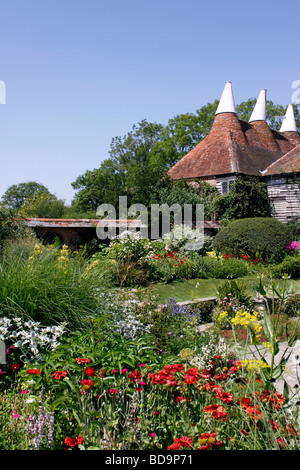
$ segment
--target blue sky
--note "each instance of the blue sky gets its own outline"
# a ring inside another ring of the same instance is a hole
[[[299,1],[225,1],[204,2],[197,0],[11,0],[0,2],[0,79],[6,84],[6,104],[0,104],[0,197],[10,185],[28,181],[38,181],[69,204],[74,194],[71,183],[87,170],[99,167],[108,154],[113,136],[125,136],[133,126],[143,119],[164,124],[177,114],[192,112],[220,97],[227,79],[232,82],[236,104],[258,95],[261,88],[267,88],[267,98],[283,106],[292,102],[292,81],[300,80],[299,59]]]

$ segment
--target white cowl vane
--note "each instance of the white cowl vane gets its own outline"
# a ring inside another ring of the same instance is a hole
[[[288,105],[288,107],[280,129],[280,132],[297,132],[296,121],[295,122],[294,110],[292,105]]]
[[[217,110],[215,114],[226,113],[236,113],[236,109],[235,104],[232,88],[232,85],[230,81],[227,81],[220,100]]]
[[[258,121],[265,121],[266,119],[266,90],[262,89],[257,100],[256,104],[254,108],[251,116],[249,122]]]

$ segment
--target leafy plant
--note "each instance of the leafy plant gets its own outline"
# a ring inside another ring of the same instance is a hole
[[[275,262],[282,260],[286,253],[286,248],[291,241],[292,234],[289,228],[281,222],[272,218],[256,217],[237,220],[232,222],[218,232],[214,239],[214,245],[216,249],[222,252],[234,251],[238,254],[246,254],[252,258],[261,257],[264,261]]]

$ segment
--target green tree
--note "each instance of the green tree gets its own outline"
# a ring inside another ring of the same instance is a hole
[[[264,183],[257,177],[244,175],[238,177],[232,187],[230,193],[216,197],[213,202],[216,214],[218,219],[225,219],[229,220],[256,217],[267,217],[270,215],[269,200],[267,191]]]
[[[88,171],[83,175],[79,176],[72,185],[76,192],[73,202],[73,207],[81,211],[96,210],[101,203],[110,203],[117,209],[119,196],[127,196],[129,205],[136,202],[148,205],[151,194],[151,188],[165,175],[167,171],[176,161],[177,153],[175,148],[166,136],[165,129],[161,124],[147,122],[143,120],[138,125],[134,125],[131,131],[123,137],[113,137],[109,154],[110,158],[103,161],[99,169]]]
[[[216,197],[219,197],[219,192],[215,187],[205,182],[196,180],[192,183],[188,183],[183,179],[176,181],[171,180],[168,178],[165,179],[152,188],[152,196],[151,203],[162,204],[166,204],[170,207],[174,204],[178,204],[182,207],[186,204],[192,205],[193,209],[193,213],[195,216],[196,205],[203,204],[204,208],[204,214],[205,220],[210,220],[214,218],[215,208],[213,202]]]
[[[86,173],[80,176],[72,183],[72,187],[77,191],[72,202],[72,208],[75,212],[80,213],[88,212],[94,217],[98,206],[103,203],[109,203],[117,207],[119,195],[123,194],[124,188],[124,176],[121,171],[117,162],[111,159],[105,159],[98,169],[90,170],[86,171]]]
[[[177,159],[181,158],[207,136],[212,126],[215,116],[215,114],[219,101],[215,99],[214,103],[209,103],[192,113],[181,114],[169,119],[166,129],[166,134],[165,132],[166,139],[171,141],[177,152]]]
[[[29,199],[37,195],[42,194],[50,194],[48,189],[42,184],[32,181],[28,181],[30,182],[25,182],[13,185],[8,188],[7,189],[1,199],[1,202],[3,206],[11,209],[16,210],[20,209],[23,204]]]
[[[55,195],[48,193],[50,194],[40,193],[42,194],[37,194],[30,198],[26,200],[18,212],[18,215],[22,217],[51,218],[63,218],[65,208],[63,200],[59,200]]]

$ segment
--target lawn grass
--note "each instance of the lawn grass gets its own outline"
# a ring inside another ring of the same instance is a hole
[[[224,282],[224,279],[192,279],[190,280],[177,280],[168,284],[160,283],[152,285],[153,293],[158,294],[160,301],[164,304],[171,296],[178,302],[189,301],[202,298],[211,297],[215,297],[218,286]],[[257,284],[258,281],[257,277],[246,277],[235,279],[246,284],[249,295],[255,296],[255,289],[251,286]],[[290,280],[289,283],[290,284],[292,293],[300,293],[300,280]],[[196,287],[197,283],[199,287]]]

